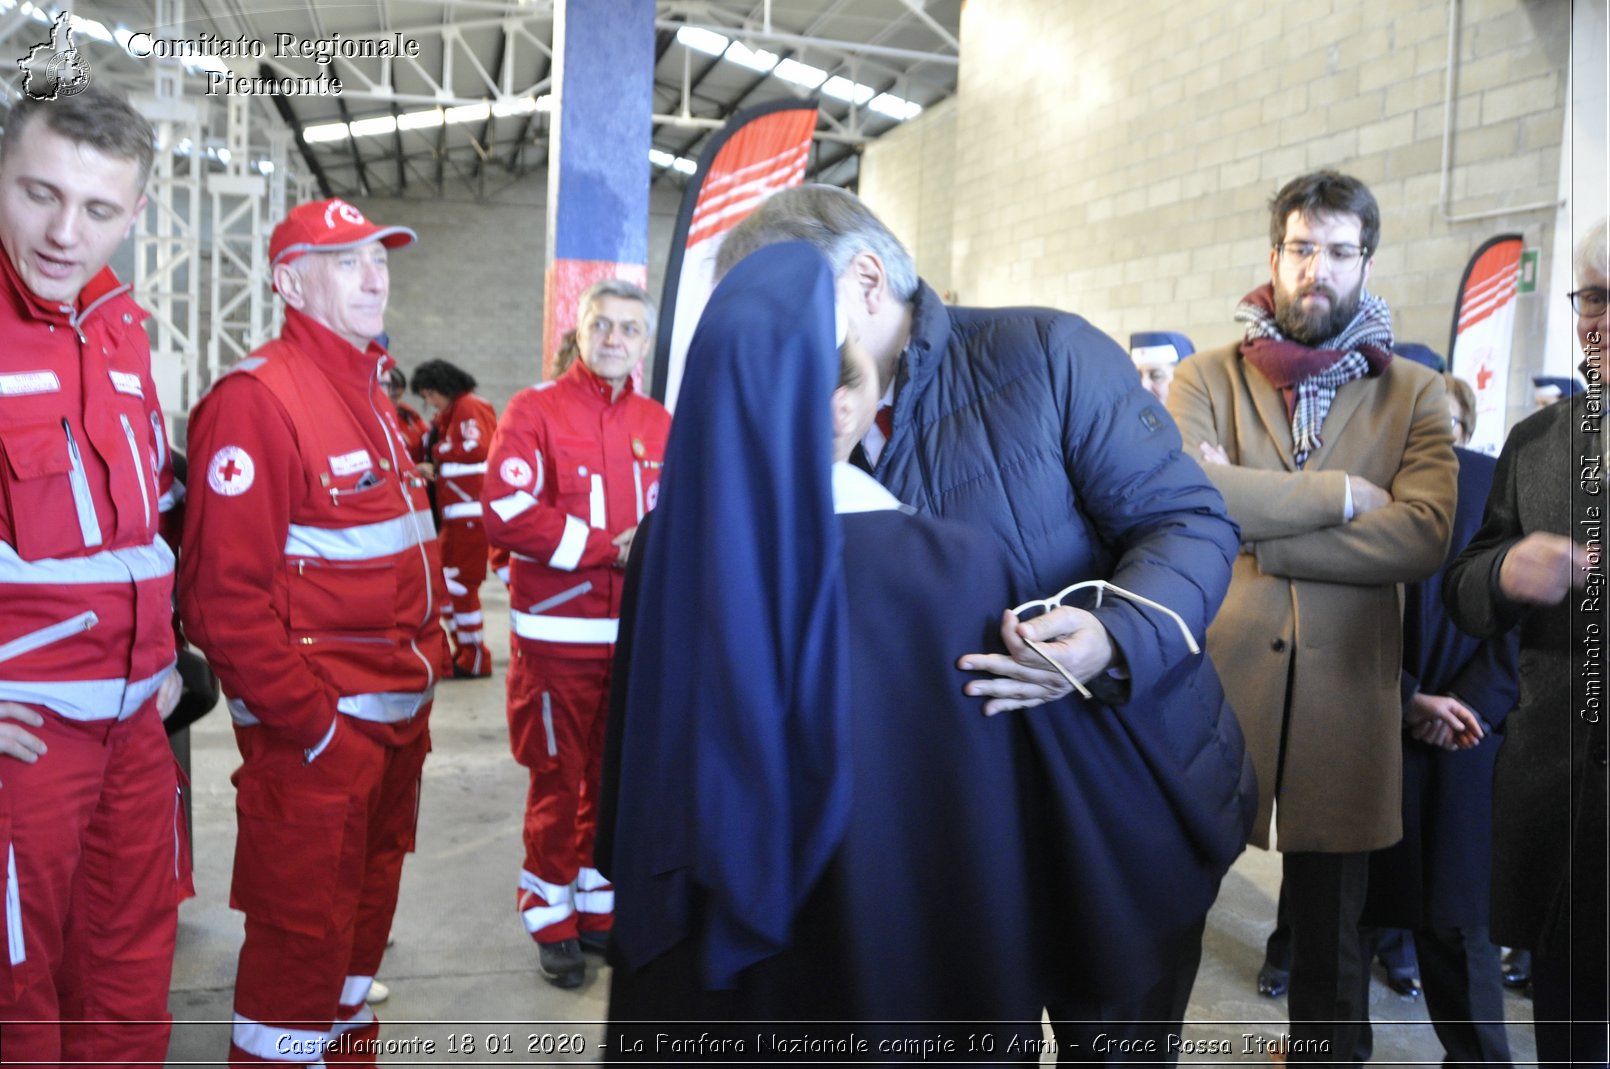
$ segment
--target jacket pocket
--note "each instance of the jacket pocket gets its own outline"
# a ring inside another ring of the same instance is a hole
[[[321,939],[327,934],[336,888],[342,877],[340,867],[349,799],[347,793],[328,784],[305,782],[325,778],[309,769],[288,770],[279,764],[250,771],[243,769],[236,782],[238,830],[230,900],[231,907],[242,911],[255,922]]]
[[[99,616],[93,611],[88,610],[74,616],[31,631],[0,645],[0,664],[9,661],[90,629],[99,622]]]
[[[100,541],[99,526],[81,466],[75,466],[73,445],[64,424],[57,422],[7,428],[0,436],[0,449],[5,453],[5,464],[0,466],[0,480],[4,485],[17,553],[26,561],[71,555]]]
[[[598,443],[580,438],[556,438],[554,462],[556,503],[563,511],[586,522],[592,527],[602,529],[606,527],[605,473]]]
[[[302,559],[296,562],[289,574],[289,621],[292,631],[317,633],[385,630],[396,624],[398,595],[397,570],[390,561],[337,564],[331,562]]]

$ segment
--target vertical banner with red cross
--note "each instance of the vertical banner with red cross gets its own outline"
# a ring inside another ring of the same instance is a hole
[[[1475,252],[1466,268],[1455,303],[1449,353],[1449,371],[1474,386],[1476,394],[1476,430],[1467,448],[1490,455],[1498,455],[1506,433],[1507,388],[1510,371],[1519,271],[1524,239],[1518,234],[1503,234],[1490,239]]]
[[[714,285],[714,261],[725,235],[775,192],[802,183],[817,119],[817,102],[786,100],[758,106],[736,114],[706,147],[682,202],[666,268],[651,395],[674,411],[689,342]]]

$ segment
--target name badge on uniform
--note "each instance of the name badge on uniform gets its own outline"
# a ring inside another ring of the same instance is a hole
[[[20,373],[0,374],[0,396],[18,396],[60,392],[60,381],[53,371],[21,372]]]
[[[113,370],[109,370],[109,376],[114,387],[118,392],[144,398],[143,386],[137,374]]]
[[[373,469],[373,461],[367,450],[360,449],[352,452],[328,458],[332,473],[337,476],[348,476]]]

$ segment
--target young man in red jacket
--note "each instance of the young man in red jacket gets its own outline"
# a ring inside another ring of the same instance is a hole
[[[0,1047],[8,1060],[51,1063],[162,1062],[171,1030],[167,1004],[179,900],[191,893],[176,770],[160,722],[179,697],[171,613],[174,557],[158,531],[161,515],[176,502],[166,431],[151,373],[143,312],[105,265],[144,207],[143,187],[153,159],[152,128],[119,97],[94,88],[53,102],[24,97],[11,110],[0,155],[0,454],[0,810],[0,873],[5,883],[0,960]]]
[[[487,536],[513,553],[511,595],[513,646],[507,686],[511,745],[516,759],[531,771],[524,830],[525,861],[517,889],[517,909],[539,949],[539,972],[562,989],[579,986],[584,977],[583,947],[602,949],[613,920],[613,890],[594,865],[593,847],[605,722],[624,568],[638,524],[654,503],[671,418],[662,405],[637,393],[631,379],[652,344],[655,308],[645,291],[620,279],[607,279],[586,290],[578,304],[579,359],[561,376],[514,396],[492,442],[483,492]]]
[[[244,762],[236,774],[238,829],[231,904],[247,915],[235,986],[230,1065],[374,1063],[379,1024],[364,1002],[382,957],[396,902],[403,858],[413,844],[421,768],[429,743],[427,720],[435,682],[450,665],[438,614],[443,595],[440,559],[421,476],[408,456],[384,383],[392,359],[372,340],[381,333],[389,289],[387,253],[416,239],[407,228],[378,226],[339,198],[298,206],[273,231],[270,247],[274,286],[287,305],[283,332],[215,383],[192,414],[189,439],[194,489],[186,509],[180,609],[190,638],[204,650],[224,687]]]
[[[441,518],[440,542],[449,601],[443,608],[444,621],[455,640],[453,678],[480,678],[492,674],[491,656],[484,646],[484,630],[479,590],[488,570],[488,542],[482,519],[481,491],[490,443],[498,421],[491,405],[473,392],[477,384],[474,377],[446,360],[429,360],[416,367],[410,386],[434,409],[430,453],[422,470],[436,481],[436,502]]]

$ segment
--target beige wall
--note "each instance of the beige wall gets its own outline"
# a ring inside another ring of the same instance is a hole
[[[1333,166],[1369,182],[1383,208],[1383,237],[1371,284],[1394,308],[1399,337],[1447,349],[1453,297],[1467,258],[1486,237],[1512,230],[1543,251],[1538,295],[1521,297],[1516,339],[1541,338],[1547,298],[1563,285],[1548,276],[1557,213],[1551,208],[1462,222],[1447,222],[1439,204],[1449,4],[1444,0],[1201,3],[1197,0],[1133,0],[1116,4],[1059,0],[968,0],[963,13],[959,91],[954,102],[869,147],[862,165],[862,194],[915,247],[920,269],[969,304],[1040,303],[1077,311],[1122,341],[1135,329],[1181,329],[1201,348],[1238,337],[1231,310],[1243,293],[1268,279],[1267,200],[1283,182],[1306,170]],[[1465,0],[1460,4],[1450,203],[1454,216],[1558,198],[1572,5],[1554,0]],[[936,242],[948,225],[926,215],[949,210],[950,248]]]

